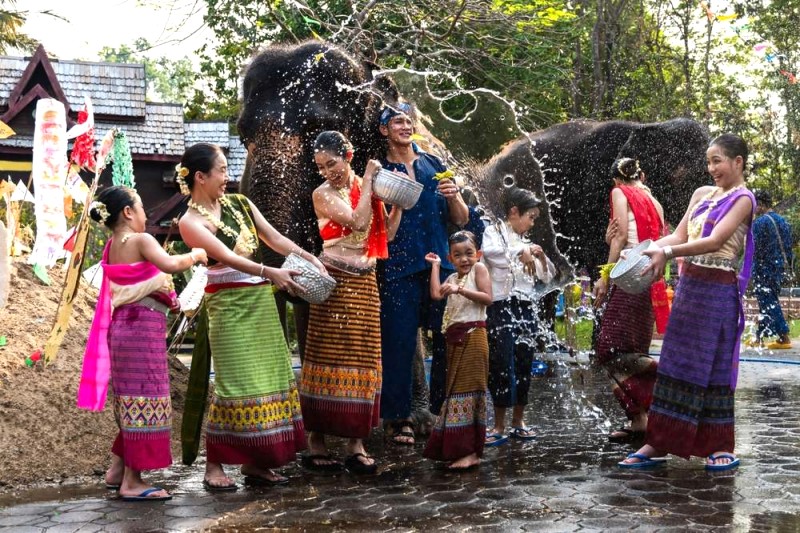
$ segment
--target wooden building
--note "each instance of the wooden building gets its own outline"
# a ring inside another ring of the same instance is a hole
[[[53,98],[62,102],[67,110],[69,128],[76,122],[78,111],[83,108],[85,94],[91,98],[94,109],[96,142],[100,142],[109,129],[116,127],[125,132],[130,145],[137,190],[142,198],[148,215],[148,231],[157,236],[166,235],[173,218],[185,208],[186,201],[176,189],[174,169],[186,147],[201,141],[219,144],[227,154],[231,178],[238,181],[244,169],[246,152],[238,137],[230,135],[227,122],[184,122],[182,103],[162,103],[145,101],[147,82],[144,65],[60,60],[50,59],[41,45],[31,58],[0,56],[0,119],[15,131],[16,135],[0,141],[0,179],[28,182],[31,169],[34,120],[36,101],[41,98]],[[101,175],[101,184],[110,184],[111,166]],[[232,182],[231,186],[234,190],[238,184]]]

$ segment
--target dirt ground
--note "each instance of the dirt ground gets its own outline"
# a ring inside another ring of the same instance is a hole
[[[102,413],[89,412],[76,408],[76,399],[86,338],[92,321],[97,291],[83,281],[77,297],[67,333],[56,360],[45,368],[40,362],[34,369],[24,365],[25,358],[43,347],[52,326],[63,287],[65,274],[59,266],[50,270],[51,286],[44,285],[34,274],[30,265],[19,259],[12,264],[9,303],[0,312],[0,336],[7,337],[7,345],[0,348],[0,492],[38,483],[53,483],[69,478],[102,474],[109,463],[109,450],[117,430],[109,402]],[[170,367],[174,413],[173,432],[173,455],[179,460],[179,431],[188,379],[188,370],[175,358],[170,358]]]

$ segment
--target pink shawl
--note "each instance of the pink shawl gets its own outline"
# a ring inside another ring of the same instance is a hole
[[[108,264],[108,256],[112,239],[109,239],[104,250],[101,263],[103,271],[103,277],[95,313],[85,351],[77,402],[79,408],[95,411],[101,411],[105,404],[110,376],[110,356],[107,337],[112,315],[110,282],[122,285],[131,285],[145,281],[162,273],[159,269],[149,262],[139,262],[131,264]]]

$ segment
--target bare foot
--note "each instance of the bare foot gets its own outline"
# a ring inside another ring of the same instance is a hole
[[[226,475],[220,463],[207,462],[204,478],[204,483],[213,488],[223,488],[235,485],[235,481]]]
[[[142,480],[140,472],[126,467],[119,491],[120,496],[125,497],[135,497],[139,496],[144,492],[150,489],[154,488]],[[165,498],[171,496],[166,490],[162,489],[147,494],[146,498]]]
[[[124,472],[124,463],[121,457],[120,457],[112,453],[112,462],[105,474],[105,482],[108,487],[119,487],[122,483]]]
[[[397,444],[410,445],[415,445],[415,439],[414,428],[412,422],[407,420],[402,420],[392,423],[393,433],[391,437],[392,441]]]
[[[480,458],[474,453],[469,455],[461,458],[451,463],[447,467],[447,469],[453,471],[466,470],[478,465],[480,462]]]

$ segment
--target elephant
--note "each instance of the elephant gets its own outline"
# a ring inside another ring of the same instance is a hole
[[[297,45],[272,45],[264,49],[252,59],[244,74],[242,89],[243,100],[237,126],[240,137],[248,150],[247,166],[240,184],[240,191],[251,199],[281,233],[316,255],[321,251],[321,243],[312,204],[311,192],[323,182],[314,163],[311,147],[317,134],[325,130],[337,130],[345,134],[357,148],[352,165],[358,174],[362,172],[368,159],[381,156],[383,144],[378,129],[378,118],[385,101],[397,101],[397,92],[388,78],[372,79],[372,64],[358,62],[340,48],[317,41],[308,41]],[[263,247],[264,263],[270,266],[280,266],[283,258]]]
[[[555,262],[562,279],[569,263],[577,267],[584,267],[596,275],[595,266],[605,262],[608,249],[604,237],[609,214],[609,200],[613,163],[624,156],[637,159],[646,175],[646,183],[664,207],[666,220],[675,225],[680,220],[695,188],[710,183],[705,165],[705,153],[709,140],[708,134],[702,125],[691,119],[679,118],[658,123],[643,124],[621,121],[600,122],[587,120],[579,120],[558,124],[520,138],[508,145],[483,168],[473,173],[479,193],[489,207],[498,205],[498,182],[505,181],[528,189],[539,195],[546,194],[548,201],[543,210],[543,222],[534,226],[531,236]],[[563,250],[569,261],[561,255],[559,250]]]

